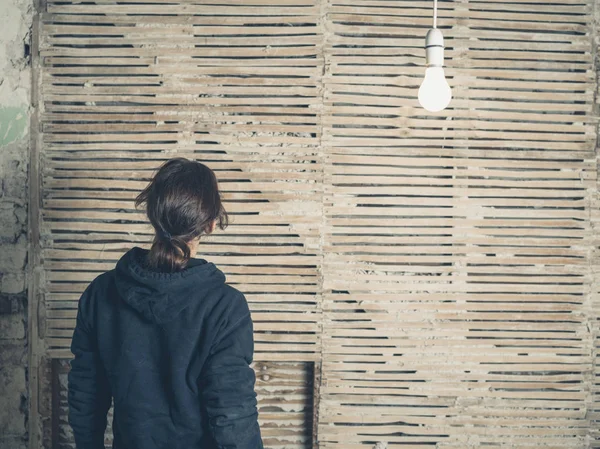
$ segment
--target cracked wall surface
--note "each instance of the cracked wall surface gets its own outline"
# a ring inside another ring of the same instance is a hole
[[[0,36],[0,403],[0,449],[21,449],[27,447],[27,339],[26,335],[27,309],[26,271],[27,257],[27,173],[29,153],[30,79],[30,32],[33,13],[32,0],[1,0],[0,5],[0,18],[2,25]]]

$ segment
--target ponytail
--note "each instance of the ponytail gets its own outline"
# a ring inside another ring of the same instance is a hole
[[[149,267],[160,272],[173,272],[183,270],[192,256],[189,244],[193,239],[211,232],[213,221],[223,230],[228,226],[228,216],[222,204],[216,177],[213,171],[203,164],[182,158],[176,158],[168,161],[161,166],[148,185],[137,197],[135,201],[136,208],[145,203],[148,217],[155,230],[155,237],[146,261]]]
[[[180,271],[185,268],[191,257],[191,253],[188,245],[179,239],[173,238],[167,240],[163,238],[155,237],[148,256],[147,262],[150,267],[160,271],[171,272]]]

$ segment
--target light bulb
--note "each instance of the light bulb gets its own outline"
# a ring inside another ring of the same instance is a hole
[[[418,91],[418,100],[422,107],[428,111],[433,112],[438,112],[446,108],[450,103],[452,96],[451,89],[446,80],[443,68],[440,66],[429,66],[426,70],[424,79]]]
[[[422,107],[428,111],[433,112],[437,112],[442,110],[448,106],[452,97],[451,90],[445,78],[443,67],[444,59],[444,39],[441,31],[435,27],[435,19],[434,22],[434,28],[428,31],[425,39],[426,57],[426,62],[427,66],[424,79],[418,91],[418,100]]]

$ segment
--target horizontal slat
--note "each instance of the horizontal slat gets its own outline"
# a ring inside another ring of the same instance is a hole
[[[245,293],[255,321],[256,358],[268,365],[266,377],[257,376],[265,448],[310,448],[308,361],[322,363],[318,403],[317,440],[321,449],[370,449],[378,442],[415,448],[520,447],[600,448],[600,384],[597,380],[598,320],[598,240],[596,71],[592,1],[585,0],[440,2],[437,21],[445,36],[445,74],[454,94],[449,108],[437,114],[426,113],[416,101],[425,66],[424,36],[431,23],[431,2],[364,0],[318,2],[311,0],[150,0],[78,2],[49,0],[41,19],[42,247],[48,356],[67,358],[80,291],[97,275],[111,268],[131,245],[148,246],[154,233],[132,201],[162,162],[175,155],[200,160],[216,171],[231,225],[202,240],[198,253],[223,268],[229,283]]]

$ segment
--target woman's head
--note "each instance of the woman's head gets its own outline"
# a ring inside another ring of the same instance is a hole
[[[190,243],[202,235],[211,233],[216,224],[223,230],[228,225],[228,217],[221,200],[216,177],[213,171],[203,164],[183,158],[174,158],[163,164],[158,170],[148,185],[136,198],[136,207],[145,204],[147,215],[156,233],[148,258],[149,265],[156,270],[170,272],[184,269],[191,256]]]

